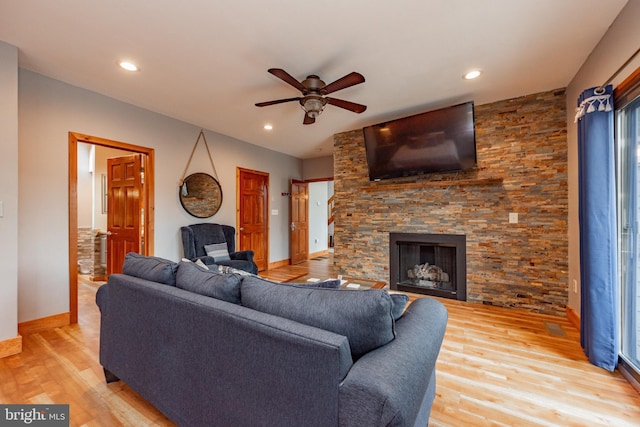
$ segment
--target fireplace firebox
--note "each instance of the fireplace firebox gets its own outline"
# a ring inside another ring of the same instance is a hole
[[[417,293],[466,301],[466,235],[440,234],[406,233],[390,233],[389,251],[390,269],[390,289],[395,290]]]

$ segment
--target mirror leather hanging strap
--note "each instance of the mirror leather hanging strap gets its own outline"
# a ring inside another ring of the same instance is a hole
[[[219,180],[211,154],[207,143],[206,138],[202,129],[201,129],[188,161],[180,181],[180,187],[182,187],[190,164],[198,144],[202,137],[213,171],[213,175],[215,179],[219,182]]]

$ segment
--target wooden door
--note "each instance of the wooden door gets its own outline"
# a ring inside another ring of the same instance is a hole
[[[265,173],[238,168],[237,178],[238,198],[238,216],[237,220],[238,236],[238,250],[254,250],[254,259],[259,271],[265,271],[268,267],[268,189],[269,175]]]
[[[125,254],[129,252],[141,253],[143,242],[143,224],[142,220],[144,204],[142,170],[141,163],[143,158],[139,153],[129,156],[107,159],[108,202],[107,217],[107,275],[121,273]]]
[[[292,180],[290,184],[290,192],[291,196],[290,201],[290,252],[291,264],[296,264],[308,260],[308,183],[300,181]]]

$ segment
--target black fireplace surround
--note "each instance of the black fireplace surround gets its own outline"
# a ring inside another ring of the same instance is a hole
[[[390,289],[466,301],[466,235],[410,233],[389,233]]]

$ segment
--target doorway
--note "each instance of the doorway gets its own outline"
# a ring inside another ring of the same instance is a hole
[[[290,231],[289,235],[290,241],[290,264],[295,264],[319,257],[333,252],[334,228],[334,184],[333,179],[313,179],[304,181],[290,180]]]
[[[268,269],[269,254],[268,250],[269,232],[268,202],[269,198],[269,173],[255,171],[241,168],[237,168],[237,216],[236,220],[238,237],[237,242],[239,247],[235,250],[252,250],[254,254],[254,260],[260,272]]]
[[[83,143],[121,150],[142,155],[142,166],[144,171],[145,183],[142,196],[146,203],[146,210],[139,212],[145,236],[143,255],[153,255],[154,234],[154,149],[77,133],[69,132],[69,155],[68,160],[69,168],[68,172],[69,180],[69,195],[68,199],[69,205],[69,300],[70,323],[78,323],[78,183],[78,144]]]
[[[304,181],[292,180],[290,182],[290,262],[292,265],[300,263],[308,259],[309,233],[309,192],[308,183]]]

